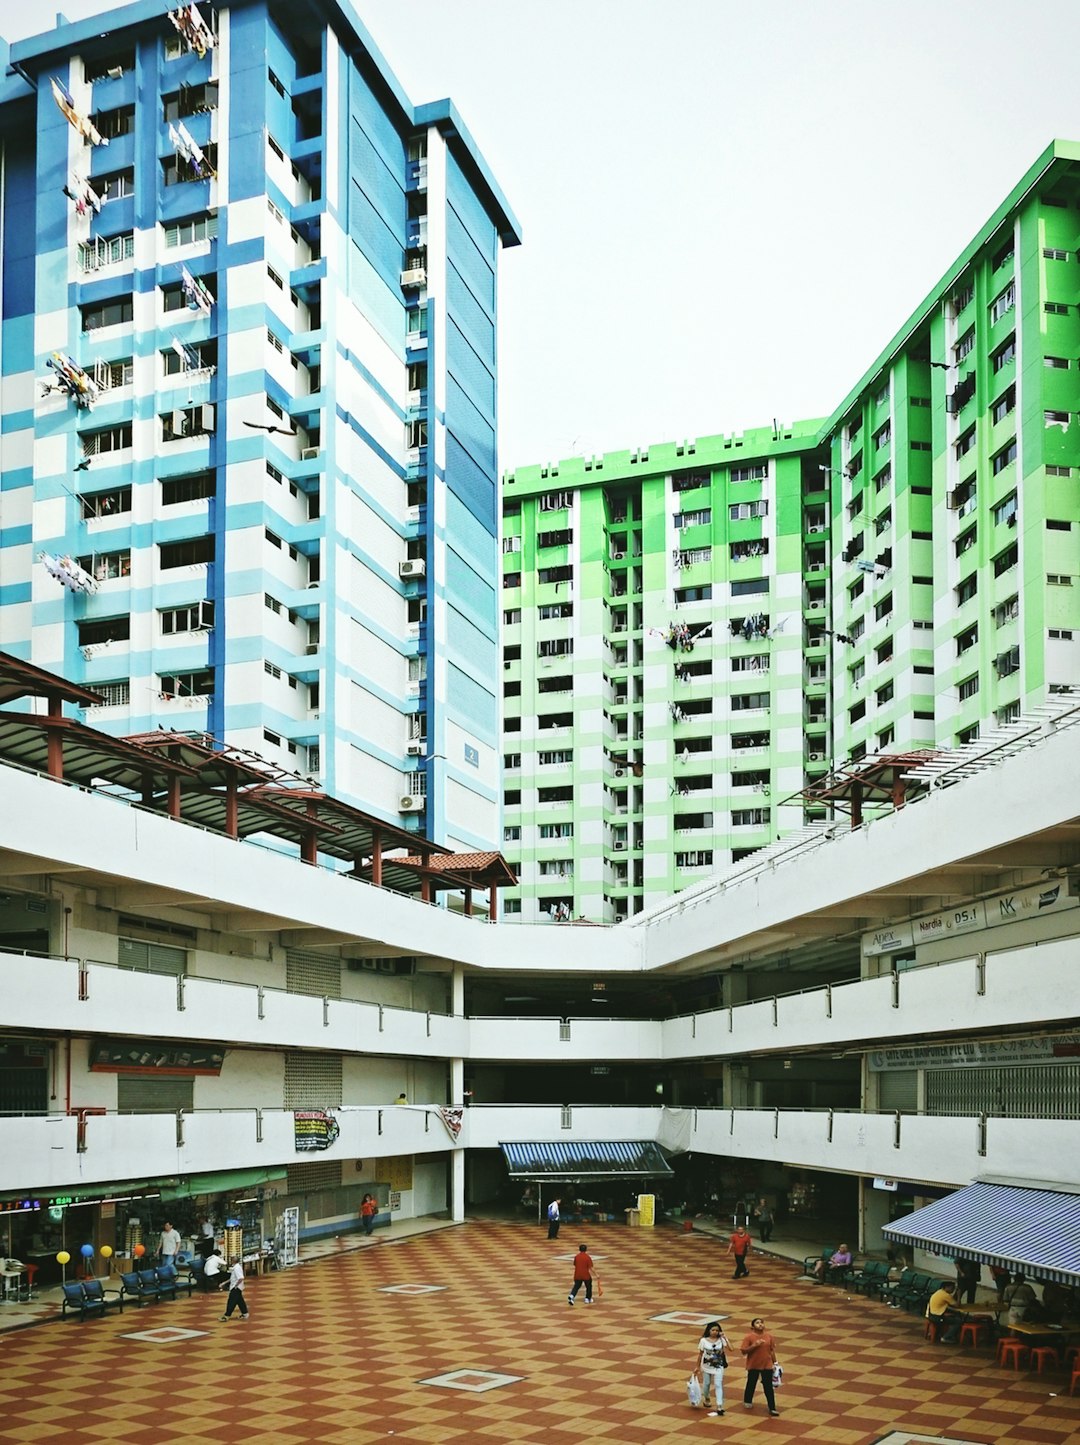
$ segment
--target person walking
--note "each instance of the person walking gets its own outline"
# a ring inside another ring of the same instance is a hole
[[[751,1251],[752,1240],[744,1225],[738,1225],[731,1236],[727,1253],[735,1257],[735,1270],[732,1278],[737,1279],[748,1275],[749,1271],[746,1263],[747,1257]]]
[[[724,1416],[723,1376],[728,1364],[726,1351],[731,1347],[718,1320],[707,1324],[698,1345],[698,1358],[696,1370],[702,1381],[702,1406],[713,1416]],[[710,1400],[715,1400],[715,1408],[709,1410]]]
[[[768,1243],[772,1237],[774,1221],[774,1214],[765,1197],[761,1197],[754,1210],[754,1214],[758,1222],[759,1230],[759,1236],[761,1243]]]
[[[362,1228],[366,1237],[372,1234],[375,1222],[375,1217],[378,1211],[378,1203],[370,1193],[365,1193],[360,1206],[360,1216]]]
[[[234,1308],[239,1309],[241,1321],[247,1322],[249,1312],[244,1293],[245,1287],[245,1280],[243,1264],[240,1256],[233,1256],[230,1262],[229,1291],[225,1313],[221,1317],[221,1321],[228,1321],[233,1313]]]
[[[568,1295],[568,1305],[574,1306],[576,1296],[584,1284],[585,1290],[585,1304],[592,1305],[593,1275],[593,1261],[588,1252],[587,1245],[582,1242],[574,1259],[574,1272],[572,1289]]]
[[[781,1413],[776,1409],[773,1382],[773,1369],[777,1363],[776,1340],[766,1329],[762,1317],[756,1317],[750,1321],[750,1329],[741,1342],[740,1352],[744,1355],[747,1369],[747,1379],[743,1396],[744,1409],[753,1409],[753,1398],[757,1384],[760,1380],[770,1415],[777,1416]]]
[[[159,1254],[161,1266],[170,1265],[175,1266],[177,1253],[181,1246],[181,1237],[179,1233],[170,1222],[166,1221],[162,1230],[159,1243]]]
[[[560,1223],[560,1198],[556,1197],[550,1203],[547,1210],[548,1228],[548,1240],[554,1240],[558,1238]]]

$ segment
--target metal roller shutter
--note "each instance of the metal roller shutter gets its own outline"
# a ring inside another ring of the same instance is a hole
[[[341,999],[342,975],[342,964],[340,959],[305,950],[286,949],[286,990],[292,993],[335,999]]]
[[[151,972],[181,976],[186,974],[187,952],[182,948],[146,941],[121,937],[119,941],[119,952],[118,961],[121,966]]]
[[[907,1070],[885,1071],[879,1077],[879,1109],[884,1110],[892,1110],[908,1112],[915,1112],[918,1107],[918,1070]]]
[[[314,1053],[291,1053],[285,1055],[284,1103],[285,1109],[326,1109],[340,1107],[342,1103],[342,1059],[339,1054]]]
[[[119,1074],[118,1079],[118,1112],[173,1112],[193,1109],[194,1079],[190,1077],[131,1074]]]

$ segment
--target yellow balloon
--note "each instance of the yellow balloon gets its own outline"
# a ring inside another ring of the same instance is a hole
[[[100,1249],[99,1252],[102,1257],[108,1259],[113,1255],[113,1248],[107,1245],[103,1245]]]
[[[56,1256],[57,1262],[64,1266],[70,1262],[71,1257],[68,1251],[60,1251]]]

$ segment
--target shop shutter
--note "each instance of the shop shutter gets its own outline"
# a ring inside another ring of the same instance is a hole
[[[286,1053],[285,1058],[284,1105],[286,1109],[326,1109],[340,1107],[342,1103],[342,1058],[339,1054],[313,1053]]]
[[[312,951],[286,949],[286,987],[288,992],[339,1000],[342,996],[342,964],[341,959]]]
[[[187,950],[173,946],[140,940],[120,937],[118,962],[120,966],[143,971],[180,976],[186,974]]]
[[[118,1079],[118,1113],[174,1112],[193,1109],[194,1078],[187,1077],[147,1074],[119,1074]]]
[[[884,1111],[891,1110],[909,1112],[916,1112],[918,1105],[918,1070],[891,1070],[883,1072],[879,1075],[879,1108]]]
[[[1003,1117],[1067,1118],[1074,1119],[1080,1115],[1080,1064],[1042,1064],[927,1071],[927,1112],[938,1114],[989,1115]]]
[[[337,1190],[341,1185],[341,1174],[342,1166],[340,1161],[289,1164],[286,1169],[288,1195],[301,1194],[310,1195],[322,1191]],[[349,1191],[341,1191],[349,1200],[337,1212],[343,1214],[356,1207]],[[316,1215],[313,1217],[329,1217],[324,1215]]]

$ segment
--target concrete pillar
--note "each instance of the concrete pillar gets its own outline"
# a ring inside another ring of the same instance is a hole
[[[463,1058],[451,1058],[450,1063],[450,1103],[454,1106],[461,1106],[464,1101],[463,1095],[464,1063]]]
[[[723,1106],[729,1108],[743,1108],[749,1105],[749,1074],[747,1065],[738,1063],[732,1064],[726,1062],[723,1066]]]
[[[463,967],[459,964],[455,964],[452,973],[451,1012],[454,1017],[464,1016],[464,974]]]
[[[465,1216],[465,1150],[461,1148],[456,1148],[451,1151],[451,1219],[455,1222],[464,1222]]]

